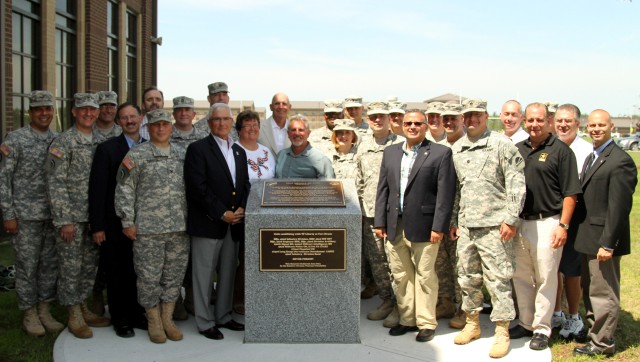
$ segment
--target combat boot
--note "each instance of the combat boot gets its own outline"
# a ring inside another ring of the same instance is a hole
[[[177,300],[175,304],[175,307],[173,313],[173,318],[174,320],[183,321],[188,319],[188,315],[184,305],[182,296],[180,295]]]
[[[436,319],[449,318],[455,317],[454,316],[456,309],[455,305],[450,297],[443,297],[439,299],[439,302],[436,307]]]
[[[367,314],[367,319],[375,321],[382,320],[386,318],[393,310],[394,308],[394,304],[392,300],[390,299],[385,299],[382,303],[376,310],[371,312]]]
[[[81,303],[81,311],[84,319],[87,324],[92,327],[105,327],[110,325],[111,323],[109,318],[97,315],[90,310],[85,303]]]
[[[92,338],[93,334],[91,330],[87,325],[83,317],[82,311],[80,305],[74,305],[68,307],[68,312],[69,316],[68,323],[68,329],[75,337],[83,339]]]
[[[160,308],[156,305],[155,307],[149,308],[145,308],[147,316],[148,324],[148,333],[150,340],[154,343],[165,343],[167,338],[165,333],[163,327],[160,314]]]
[[[50,314],[49,305],[47,302],[40,302],[37,308],[38,316],[40,321],[46,330],[47,332],[54,333],[58,332],[64,329],[64,325],[53,318],[54,317]]]
[[[36,337],[40,337],[45,335],[45,330],[37,314],[36,307],[31,307],[24,311],[23,321],[22,326],[25,332],[30,336]]]
[[[449,321],[449,327],[456,329],[461,329],[465,327],[466,323],[466,319],[465,312],[461,309],[459,309],[455,314],[453,318]]]
[[[489,355],[492,358],[501,358],[507,355],[510,346],[509,327],[510,321],[497,321],[496,324],[494,342],[490,350]]]
[[[162,324],[167,338],[173,341],[178,341],[183,339],[183,335],[179,328],[175,325],[172,318],[174,314],[175,303],[162,303],[161,308],[161,314]]]
[[[390,328],[394,327],[399,324],[399,313],[397,304],[394,304],[394,307],[391,313],[385,318],[383,322],[383,326],[386,328]]]
[[[479,311],[475,311],[471,313],[466,313],[466,324],[462,331],[457,334],[454,339],[454,344],[466,344],[481,337],[481,331],[479,323]]]

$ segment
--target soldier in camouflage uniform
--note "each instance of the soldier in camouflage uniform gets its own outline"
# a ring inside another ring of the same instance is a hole
[[[45,167],[47,171],[48,181],[48,189],[54,226],[56,230],[56,246],[58,254],[60,273],[58,296],[60,304],[69,307],[69,330],[78,338],[92,338],[92,331],[87,325],[96,327],[107,326],[111,323],[108,318],[97,316],[87,308],[85,301],[91,292],[96,275],[98,263],[98,245],[93,242],[89,235],[88,189],[91,166],[95,150],[99,141],[93,134],[92,129],[98,115],[98,102],[94,94],[78,93],[74,95],[75,102],[72,111],[76,123],[51,143]]]
[[[342,102],[338,100],[325,100],[324,105],[323,115],[326,125],[311,131],[308,141],[315,148],[331,159],[335,153],[335,147],[332,141],[332,132],[334,128],[334,124],[335,120],[343,118],[343,113]]]
[[[405,113],[406,108],[406,104],[401,102],[395,101],[391,101],[388,103],[389,107],[389,116],[390,128],[393,133],[397,135],[404,136],[403,129],[403,120]]]
[[[116,122],[116,112],[118,104],[117,95],[114,91],[101,91],[96,93],[98,99],[99,109],[98,117],[93,127],[94,136],[98,138],[100,143],[112,138],[118,136],[122,133],[122,129]]]
[[[371,135],[360,143],[357,154],[357,168],[358,172],[356,184],[363,214],[363,248],[365,257],[371,266],[374,281],[378,288],[380,297],[384,302],[374,311],[368,313],[367,318],[371,320],[384,320],[383,325],[388,328],[395,326],[398,322],[397,306],[391,284],[391,275],[385,250],[384,240],[377,237],[373,229],[374,223],[376,195],[380,168],[384,149],[390,145],[403,142],[405,138],[392,133],[389,128],[387,103],[379,101],[368,103],[368,113]]]
[[[429,131],[426,138],[435,143],[446,145],[447,136],[443,126],[442,117],[442,113],[444,110],[444,103],[440,102],[432,102],[427,104],[427,109],[425,112],[429,129]]]
[[[210,133],[208,126],[204,128],[195,127],[192,123],[195,116],[194,105],[194,99],[183,96],[173,98],[173,116],[175,120],[171,137],[171,144],[176,147],[181,148],[181,152],[186,153],[187,147],[192,143],[209,135]],[[189,262],[186,270],[183,284],[185,288],[185,298],[183,302],[181,294],[179,295],[174,312],[174,320],[186,320],[188,317],[187,313],[194,314],[193,301],[193,294],[191,274],[191,258],[189,258]]]
[[[364,108],[362,100],[362,97],[356,96],[352,96],[345,98],[343,103],[344,111],[344,116],[349,119],[353,119],[356,125],[356,132],[358,135],[361,143],[363,141],[369,129],[369,125],[363,118]]]
[[[337,179],[350,179],[355,181],[357,174],[357,161],[356,156],[358,137],[355,131],[355,121],[348,119],[335,119],[334,124],[330,139],[332,151],[329,157],[332,162],[333,168]]]
[[[208,93],[207,100],[210,106],[217,103],[223,103],[228,105],[230,101],[228,86],[225,82],[215,82],[208,85]],[[206,133],[207,135],[211,132],[209,128],[208,121],[212,111],[211,107],[207,115],[195,123],[194,126],[199,130]],[[230,135],[234,141],[238,141],[238,134],[236,129],[232,127]]]
[[[490,352],[490,357],[499,358],[507,354],[510,342],[508,329],[509,323],[515,316],[512,295],[511,280],[514,268],[514,252],[512,240],[515,234],[519,214],[523,206],[525,193],[524,160],[513,143],[505,136],[487,128],[486,101],[468,99],[464,104],[464,120],[468,134],[453,145],[453,158],[459,182],[451,221],[451,239],[458,239],[457,251],[458,257],[458,280],[463,293],[462,306],[467,315],[465,328],[453,339],[456,344],[465,344],[480,337],[479,315],[483,302],[482,286],[483,280],[492,300],[493,310],[490,317],[496,323],[495,340]]]
[[[172,127],[170,114],[162,110],[153,110],[148,114],[150,141],[131,149],[124,158],[118,172],[118,185],[116,189],[115,202],[116,214],[122,219],[123,233],[134,241],[134,265],[137,275],[138,303],[146,309],[148,320],[148,331],[151,342],[164,343],[166,339],[181,340],[183,336],[172,320],[172,316],[186,269],[190,245],[186,231],[186,200],[183,173],[185,152],[183,148],[172,145],[170,141]]]
[[[5,230],[11,234],[15,257],[16,272],[15,283],[19,309],[24,311],[23,328],[30,336],[43,336],[46,331],[57,332],[65,328],[49,314],[49,303],[55,299],[58,269],[54,230],[51,220],[51,214],[47,195],[45,173],[43,167],[50,144],[57,135],[49,129],[54,113],[54,102],[52,94],[47,91],[33,91],[30,95],[30,104],[29,113],[31,120],[30,125],[10,133],[0,147],[0,207],[3,217]]]

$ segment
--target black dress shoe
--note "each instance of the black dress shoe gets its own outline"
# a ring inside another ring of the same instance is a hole
[[[408,332],[418,331],[418,327],[416,326],[406,326],[399,324],[389,329],[389,334],[392,336],[398,336],[406,334]]]
[[[589,336],[588,331],[587,329],[583,329],[575,336],[574,337],[574,341],[578,343],[588,343],[592,340],[591,339]]]
[[[216,327],[220,328],[224,328],[235,331],[244,331],[245,328],[243,324],[239,323],[232,319],[228,322],[223,324],[216,324]]]
[[[429,341],[433,339],[435,335],[435,330],[431,329],[421,329],[417,335],[416,337],[416,341],[419,342],[425,342]]]
[[[135,336],[135,331],[134,333],[133,327],[130,326],[125,324],[121,324],[119,325],[114,325],[113,327],[115,332],[117,336],[124,338],[130,338]]]
[[[533,332],[526,329],[520,325],[519,324],[514,327],[509,329],[509,335],[510,339],[519,339],[523,337],[529,337],[533,336]]]
[[[215,326],[203,331],[199,331],[199,333],[209,339],[218,340],[222,340],[224,337],[217,327],[216,328]]]
[[[580,347],[576,347],[573,351],[573,355],[576,356],[584,355],[586,356],[593,357],[597,356],[602,355],[609,357],[613,355],[613,353],[606,353],[600,350],[596,347],[590,343]]]
[[[549,337],[541,333],[534,333],[534,334],[529,346],[531,350],[543,350],[547,348],[548,348],[549,341]]]

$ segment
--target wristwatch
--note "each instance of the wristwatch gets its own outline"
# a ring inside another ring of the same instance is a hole
[[[559,222],[559,226],[564,229],[567,230],[569,230],[569,226],[570,225]]]

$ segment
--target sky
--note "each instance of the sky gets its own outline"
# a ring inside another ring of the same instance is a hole
[[[537,101],[576,104],[584,114],[601,107],[616,116],[640,113],[640,0],[540,0],[536,1],[408,0],[404,1],[354,0],[183,0],[179,1],[159,0],[158,35],[164,39],[158,50],[158,87],[163,90],[166,99],[184,95],[200,100],[206,99],[208,83],[223,81],[228,84],[231,100],[254,100],[256,107],[268,107],[274,93],[285,92],[292,101],[319,101],[359,95],[367,102],[395,96],[401,101],[418,102],[447,93],[488,100],[489,113],[498,112],[506,100],[515,99],[524,104]]]

